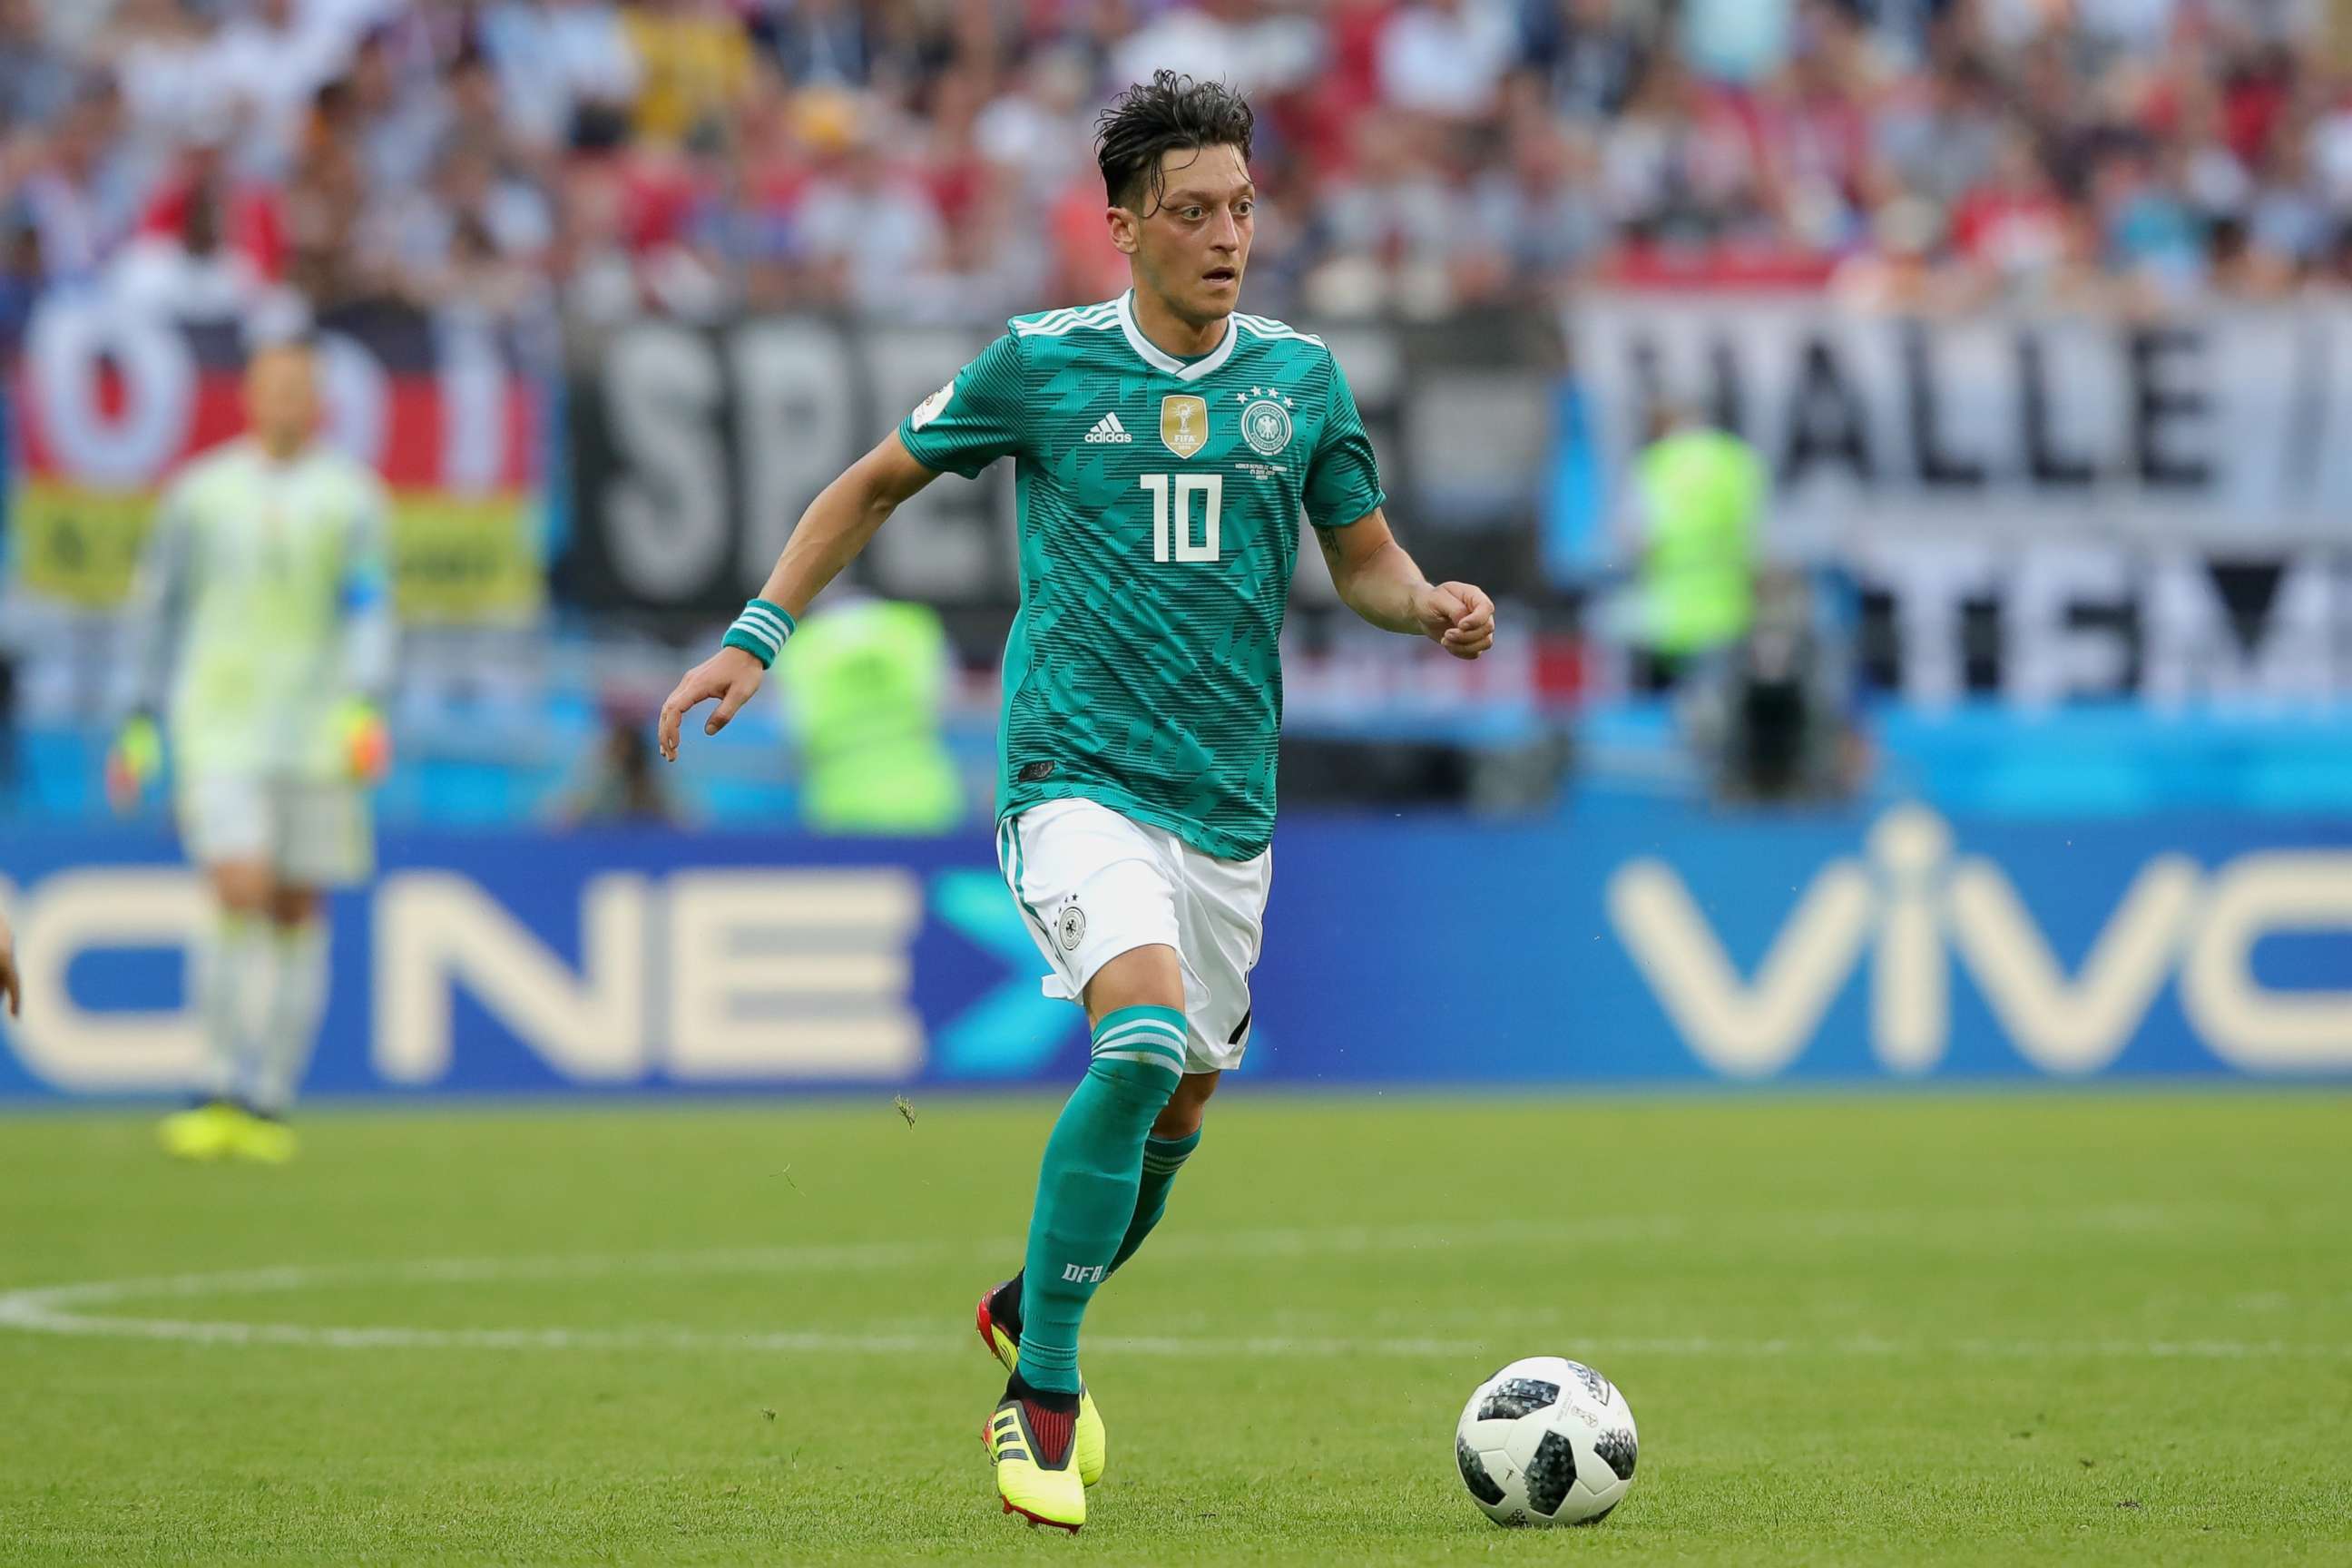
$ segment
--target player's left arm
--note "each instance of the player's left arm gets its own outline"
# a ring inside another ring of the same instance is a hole
[[[382,710],[390,695],[395,667],[397,631],[392,586],[389,506],[383,489],[371,479],[351,516],[337,593],[341,628],[343,699],[338,717],[342,742],[353,777],[371,783],[380,780],[389,767],[389,739]]]
[[[1459,659],[1475,659],[1493,646],[1496,607],[1482,588],[1462,582],[1431,583],[1394,537],[1380,508],[1343,527],[1313,529],[1342,602],[1369,623],[1394,633],[1426,636]]]
[[[1324,418],[1307,466],[1301,501],[1343,602],[1369,623],[1396,633],[1426,636],[1459,659],[1475,659],[1494,643],[1494,603],[1479,587],[1459,582],[1432,584],[1394,538],[1385,518],[1376,456],[1343,371],[1327,353],[1322,361]]]

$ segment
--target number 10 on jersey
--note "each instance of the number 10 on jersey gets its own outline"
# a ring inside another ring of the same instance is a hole
[[[1140,475],[1139,483],[1152,495],[1153,528],[1153,558],[1155,562],[1213,562],[1219,559],[1223,474]],[[1197,542],[1193,538],[1192,497],[1203,497],[1202,535]]]

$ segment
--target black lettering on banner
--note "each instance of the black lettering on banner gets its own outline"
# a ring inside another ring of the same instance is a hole
[[[1706,346],[1707,384],[1703,393],[1685,397],[1668,385],[1660,346],[1654,338],[1645,334],[1633,339],[1629,351],[1633,383],[1638,395],[1637,420],[1631,432],[1636,449],[1648,442],[1662,416],[1687,407],[1702,409],[1712,426],[1734,434],[1743,433],[1747,403],[1738,359],[1731,342],[1722,337],[1710,338]]]
[[[1709,340],[1708,359],[1713,378],[1707,407],[1710,419],[1718,429],[1738,436],[1746,433],[1746,402],[1744,385],[1733,344],[1726,338],[1718,336]]]
[[[2168,365],[2185,360],[2192,370],[2204,368],[2202,332],[2181,327],[2151,327],[2134,330],[2128,343],[2133,388],[2133,448],[2140,479],[2151,488],[2201,489],[2212,483],[2211,466],[2202,458],[2180,456],[2169,448],[2168,434],[2186,431],[2210,411],[2210,398],[2201,387],[2176,385],[2168,380]]]
[[[2087,488],[2095,481],[2095,468],[2093,460],[2063,452],[2057,442],[2046,344],[2034,331],[2020,330],[2015,340],[2021,397],[2019,408],[2029,473],[2035,485],[2052,488]]]
[[[2242,654],[2254,655],[2263,647],[2288,563],[2284,559],[2209,560],[2205,566],[2217,597],[2225,613],[2227,626]]]
[[[1901,337],[1909,430],[1920,482],[1935,489],[1980,489],[1987,479],[1984,463],[1951,452],[1944,446],[1939,417],[1939,399],[1927,329],[1923,322],[1912,319],[1902,323]]]
[[[1850,469],[1856,479],[1866,484],[1874,479],[1874,466],[1869,447],[1865,407],[1824,338],[1811,335],[1806,339],[1790,407],[1787,442],[1779,468],[1783,484],[1798,484],[1816,462],[1835,460]]]

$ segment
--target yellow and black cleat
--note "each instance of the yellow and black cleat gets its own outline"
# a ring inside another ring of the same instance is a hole
[[[1017,1371],[1019,1350],[1017,1279],[999,1285],[981,1297],[976,1312],[978,1329],[982,1341],[1009,1373]],[[1089,1488],[1100,1483],[1107,1459],[1107,1431],[1089,1391],[1081,1385],[1075,1444],[1076,1470],[1083,1484]]]
[[[243,1110],[226,1100],[214,1100],[168,1115],[158,1124],[158,1139],[164,1151],[173,1158],[190,1161],[213,1161],[229,1155],[246,1116]]]
[[[292,1130],[280,1119],[242,1111],[227,1152],[237,1159],[256,1163],[281,1165],[292,1161],[298,1151],[298,1141]]]
[[[982,1439],[992,1462],[1004,1512],[1020,1514],[1032,1522],[1075,1532],[1086,1522],[1087,1491],[1073,1465],[1075,1415],[1047,1411],[1008,1392],[983,1426]]]

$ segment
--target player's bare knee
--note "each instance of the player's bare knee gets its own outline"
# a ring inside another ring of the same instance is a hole
[[[1181,1079],[1170,1101],[1156,1119],[1152,1131],[1153,1136],[1166,1141],[1188,1137],[1200,1130],[1204,1119],[1206,1103],[1214,1091],[1221,1075],[1215,1071],[1201,1073],[1188,1073]]]
[[[241,915],[265,915],[270,913],[275,891],[274,880],[268,866],[257,862],[219,862],[209,868],[208,877],[216,902],[225,911]]]

